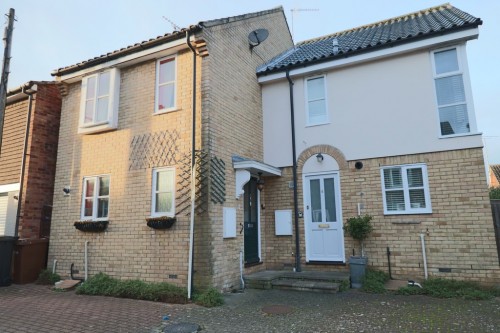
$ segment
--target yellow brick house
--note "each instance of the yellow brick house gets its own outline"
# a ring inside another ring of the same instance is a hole
[[[240,288],[242,255],[245,246],[239,223],[250,209],[243,204],[243,196],[236,196],[235,173],[233,169],[233,156],[242,156],[256,161],[263,159],[261,90],[255,73],[258,66],[293,46],[283,8],[279,8],[204,22],[105,54],[77,64],[58,69],[53,74],[63,93],[52,225],[53,240],[49,250],[49,265],[56,263],[58,273],[69,277],[71,265],[74,277],[88,277],[100,272],[124,279],[136,278],[148,281],[166,281],[182,286],[194,284],[201,287],[212,285],[225,289]],[[255,177],[279,173],[279,169],[256,162],[249,166],[255,184]]]

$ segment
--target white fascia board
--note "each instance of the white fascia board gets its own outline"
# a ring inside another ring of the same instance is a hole
[[[257,170],[258,172],[262,172],[264,175],[269,176],[281,176],[281,171],[280,169],[267,164],[252,160],[247,160],[249,161],[242,161],[234,162],[233,166],[235,170],[241,170],[239,169],[248,170]]]
[[[152,59],[163,57],[177,52],[183,49],[187,49],[186,38],[180,39],[145,50],[141,51],[125,56],[94,66],[75,72],[66,75],[56,76],[56,80],[61,82],[70,83],[76,82],[82,80],[80,79],[88,74],[107,68],[114,67],[121,68]]]
[[[339,59],[317,64],[294,69],[290,70],[290,76],[298,76],[310,74],[310,73],[324,71],[355,64],[366,62],[397,55],[416,51],[428,48],[455,44],[478,38],[479,32],[479,28],[475,28],[449,34],[407,43],[374,51]],[[258,80],[259,83],[266,83],[281,79],[286,78],[286,71],[259,77]]]
[[[20,189],[20,185],[19,183],[16,183],[12,184],[0,185],[0,193],[10,192],[14,191],[18,191]]]

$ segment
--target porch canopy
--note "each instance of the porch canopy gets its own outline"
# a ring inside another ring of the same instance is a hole
[[[238,198],[244,193],[243,188],[245,184],[249,181],[252,175],[259,176],[281,176],[282,172],[279,168],[264,163],[256,160],[244,158],[237,155],[233,155],[232,158],[233,167],[236,173],[236,198]]]

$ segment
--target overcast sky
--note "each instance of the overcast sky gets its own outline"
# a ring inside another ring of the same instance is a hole
[[[193,0],[189,1],[167,0],[87,0],[83,1],[69,0],[1,0],[0,13],[5,15],[11,7],[17,10],[12,50],[11,71],[9,78],[9,90],[31,80],[52,80],[50,73],[55,69],[69,65],[148,39],[170,32],[174,29],[166,18],[178,26],[185,27],[203,21],[231,16],[283,6],[296,42],[328,34],[442,4],[445,0],[289,0]],[[500,0],[457,0],[450,3],[456,7],[482,19],[485,23],[480,28],[480,39],[468,43],[468,57],[478,128],[484,134],[485,154],[489,163],[500,163],[500,85],[498,81],[500,74],[499,58]]]

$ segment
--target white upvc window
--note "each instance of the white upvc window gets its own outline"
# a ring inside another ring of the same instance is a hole
[[[470,85],[468,79],[466,68],[465,50],[463,46],[458,46],[434,51],[431,52],[432,57],[434,80],[441,136],[462,135],[476,131],[475,126]]]
[[[175,214],[175,169],[170,167],[166,167],[164,168],[157,168],[153,169],[152,183],[152,199],[151,216],[169,216],[173,217]]]
[[[155,113],[161,113],[174,110],[176,109],[176,56],[171,56],[169,57],[160,59],[157,61],[156,72],[156,92]]]
[[[306,90],[306,98],[307,126],[324,124],[329,122],[327,103],[326,96],[326,75],[306,78],[305,82]]]
[[[432,213],[428,182],[427,168],[425,164],[415,164],[413,165],[404,165],[381,167],[381,173],[383,197],[384,214],[388,215],[397,214],[413,214]]]
[[[120,74],[118,69],[114,68],[100,73],[93,74],[82,79],[80,111],[79,133],[93,133],[111,130],[117,128],[118,118],[119,92]]]
[[[95,221],[108,219],[110,192],[110,175],[102,175],[98,176],[83,177],[83,191],[82,198],[81,217],[82,220],[91,220]]]

